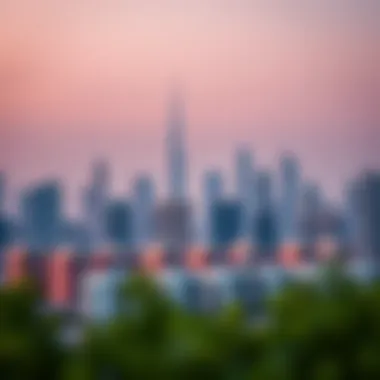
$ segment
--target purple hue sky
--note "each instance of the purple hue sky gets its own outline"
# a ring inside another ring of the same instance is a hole
[[[91,160],[98,155],[108,158],[112,164],[115,190],[119,193],[126,191],[134,173],[143,170],[152,171],[161,185],[163,176],[163,146],[169,90],[173,79],[182,83],[187,111],[189,149],[193,192],[199,190],[199,176],[203,168],[214,166],[224,169],[231,179],[232,151],[237,143],[244,142],[252,147],[259,165],[274,167],[282,150],[289,149],[297,152],[309,177],[323,180],[329,193],[336,196],[343,182],[362,167],[380,167],[380,42],[380,2],[366,0],[265,1],[253,0],[105,0],[101,1],[77,0],[3,0],[0,5],[0,168],[8,171],[11,189],[16,189],[47,176],[59,176],[68,181],[70,199],[86,181]]]

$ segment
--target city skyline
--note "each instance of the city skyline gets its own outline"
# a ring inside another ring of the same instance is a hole
[[[191,152],[189,148],[189,125],[183,88],[177,84],[172,88],[167,100],[165,128],[160,141],[155,141],[155,145],[162,148],[158,162],[146,152],[150,159],[159,169],[155,171],[143,169],[132,172],[130,163],[123,163],[121,159],[115,163],[105,154],[88,157],[81,173],[73,168],[80,180],[73,188],[71,176],[65,177],[64,173],[51,171],[25,182],[16,189],[12,182],[17,173],[2,170],[6,188],[6,202],[5,207],[12,213],[17,212],[17,204],[24,189],[49,180],[54,180],[64,185],[66,210],[71,217],[78,217],[82,209],[82,191],[88,184],[88,169],[99,163],[106,166],[108,179],[107,184],[109,193],[120,198],[131,198],[135,182],[145,176],[153,182],[159,199],[172,198],[190,198],[194,206],[201,207],[203,200],[202,178],[209,172],[217,172],[222,176],[224,194],[228,196],[237,196],[246,200],[250,197],[248,185],[250,181],[248,172],[254,171],[270,173],[277,197],[281,184],[281,172],[284,159],[295,159],[298,166],[299,176],[303,175],[304,184],[310,183],[317,184],[326,200],[339,205],[343,205],[346,186],[363,170],[376,170],[379,166],[367,165],[352,171],[351,175],[343,180],[339,179],[333,187],[329,186],[329,181],[310,175],[302,159],[297,153],[285,147],[278,151],[271,161],[271,165],[264,165],[257,149],[252,149],[249,143],[240,141],[233,145],[230,150],[226,152],[219,164],[196,168],[196,163],[200,161],[197,152]],[[54,162],[54,153],[47,161]],[[119,168],[118,172],[114,170],[115,166]],[[122,169],[125,172],[120,175]]]
[[[68,185],[69,194],[76,194],[84,184],[83,175],[92,161],[101,155],[107,158],[113,166],[116,192],[122,193],[135,172],[146,171],[154,173],[160,189],[164,186],[163,156],[169,88],[174,77],[183,85],[188,129],[188,153],[191,158],[190,189],[192,194],[199,193],[198,181],[204,168],[219,167],[226,173],[227,188],[232,183],[231,160],[235,147],[242,142],[250,146],[263,166],[275,167],[278,155],[285,149],[296,152],[310,177],[324,182],[327,192],[337,197],[343,182],[363,168],[380,166],[378,150],[380,113],[377,101],[380,88],[379,65],[379,7],[373,2],[350,3],[310,1],[307,6],[294,8],[287,1],[270,4],[254,1],[211,0],[188,2],[171,0],[114,2],[94,4],[86,1],[58,3],[19,0],[2,4],[0,19],[0,79],[4,94],[0,99],[0,169],[10,172],[10,186],[16,190],[44,177],[60,175]]]
[[[132,200],[135,196],[134,187],[142,180],[147,179],[154,185],[154,189],[157,200],[161,202],[170,199],[168,175],[164,175],[161,181],[157,181],[157,176],[155,172],[141,171],[135,172],[129,179],[125,180],[123,188],[115,189],[114,185],[117,180],[112,163],[103,156],[98,156],[91,160],[81,175],[81,185],[75,188],[71,187],[70,180],[66,181],[64,177],[58,173],[42,176],[21,186],[15,191],[12,187],[12,173],[1,170],[2,180],[2,204],[5,211],[11,215],[19,213],[19,201],[27,189],[36,188],[43,184],[54,183],[58,184],[63,190],[63,198],[65,205],[65,213],[68,217],[76,219],[83,213],[83,193],[91,182],[89,174],[96,164],[101,163],[106,165],[109,177],[107,181],[108,193],[112,198]],[[240,198],[241,193],[235,179],[237,174],[233,167],[234,163],[234,153],[230,158],[230,169],[225,170],[221,167],[212,166],[203,168],[197,179],[193,179],[198,190],[194,191],[185,190],[187,195],[182,199],[188,199],[196,210],[203,206],[205,194],[205,177],[210,174],[218,175],[222,185],[222,198]],[[362,172],[371,171],[371,168],[364,168],[343,182],[334,195],[328,192],[324,183],[308,175],[305,171],[301,160],[294,154],[300,164],[299,169],[303,176],[300,184],[302,188],[309,185],[318,187],[326,204],[334,204],[338,207],[344,206],[345,196],[348,185]],[[289,151],[285,150],[278,157],[277,165],[273,167],[262,166],[255,154],[255,164],[252,168],[257,175],[264,174],[269,175],[273,188],[274,201],[281,202],[281,160],[288,157]],[[255,195],[248,202],[254,202]],[[250,190],[246,187],[247,196]],[[240,150],[237,146],[235,154]],[[189,165],[189,172],[191,172],[191,165]],[[167,168],[162,172],[167,173]]]
[[[282,168],[283,160],[296,159],[299,185],[303,188],[309,186],[317,186],[326,204],[334,204],[339,207],[344,206],[346,191],[351,182],[362,172],[374,170],[378,171],[378,167],[368,166],[354,172],[332,192],[323,180],[310,176],[303,164],[302,159],[295,153],[286,148],[278,153],[272,165],[263,165],[255,150],[251,150],[246,143],[236,145],[233,150],[228,156],[228,168],[218,165],[212,165],[201,168],[195,177],[192,162],[196,160],[185,147],[187,143],[185,138],[180,141],[180,146],[174,146],[174,152],[170,152],[173,147],[164,143],[165,151],[161,153],[161,179],[155,172],[146,170],[136,171],[127,176],[122,177],[122,186],[114,186],[120,179],[115,172],[113,163],[104,155],[94,157],[89,160],[88,164],[80,174],[81,180],[80,186],[72,188],[71,181],[58,172],[39,176],[33,180],[25,183],[16,190],[12,186],[13,173],[2,170],[2,200],[4,209],[11,214],[19,212],[18,203],[25,189],[37,187],[41,184],[54,182],[61,185],[64,194],[65,212],[70,218],[78,218],[83,211],[83,192],[91,181],[90,169],[94,170],[94,165],[101,164],[107,172],[107,193],[115,199],[130,199],[134,197],[133,189],[140,180],[145,178],[152,182],[158,201],[174,198],[189,199],[196,210],[203,206],[205,194],[204,181],[207,174],[218,174],[222,182],[223,190],[223,197],[244,199],[249,202],[255,202],[255,195],[251,196],[255,188],[249,189],[250,178],[244,178],[248,170],[254,171],[255,175],[268,174],[272,183],[274,199],[280,206],[283,187]],[[176,161],[178,153],[181,149],[185,149],[181,154],[185,166],[181,169]],[[239,168],[239,155],[246,154],[249,162],[240,162],[244,166]],[[184,170],[180,184],[173,174],[179,170]],[[171,134],[171,124],[170,116],[167,124],[166,139]],[[182,196],[176,196],[173,191],[179,191]]]
[[[380,297],[380,21],[380,0],[0,0],[0,289],[1,319],[5,328],[0,341],[1,369],[5,378],[93,377],[142,378],[187,378],[207,376],[211,378],[292,377],[373,377],[377,372],[376,362]]]
[[[22,188],[50,177],[64,180],[67,186],[70,208],[74,214],[78,208],[78,199],[74,194],[78,193],[84,185],[85,172],[94,161],[101,159],[108,161],[111,167],[113,180],[111,186],[114,192],[119,195],[125,194],[137,173],[142,172],[153,176],[161,197],[167,189],[167,177],[165,165],[165,136],[167,132],[163,131],[160,139],[149,141],[149,135],[144,138],[135,137],[140,141],[134,146],[134,140],[125,141],[127,150],[122,154],[123,140],[104,137],[103,144],[98,143],[86,154],[79,152],[87,146],[78,145],[79,141],[69,140],[73,150],[63,151],[59,143],[39,147],[38,152],[34,152],[17,144],[4,146],[0,153],[12,156],[21,148],[20,156],[24,159],[2,159],[0,169],[7,173],[8,185],[14,195],[18,194]],[[206,170],[219,170],[223,172],[227,190],[230,193],[235,185],[233,157],[240,145],[246,147],[258,165],[267,170],[278,171],[279,162],[284,153],[291,151],[297,155],[309,180],[322,183],[325,191],[334,201],[340,201],[345,182],[349,182],[360,170],[380,168],[380,157],[376,154],[363,160],[349,159],[356,154],[348,151],[339,158],[331,159],[332,150],[329,140],[324,140],[323,136],[314,137],[315,146],[308,155],[302,148],[300,153],[291,148],[292,144],[286,144],[286,138],[283,144],[275,143],[275,137],[272,145],[270,138],[263,144],[253,144],[250,139],[243,140],[231,138],[229,143],[222,143],[223,152],[216,153],[214,150],[219,141],[214,140],[218,134],[203,141],[204,149],[197,149],[192,142],[192,133],[191,116],[186,103],[187,145],[187,165],[191,166],[188,175],[189,192],[193,198],[199,199],[201,192],[200,179]],[[146,150],[147,152],[141,160],[128,160],[128,149],[134,152]],[[32,136],[28,137],[27,132],[20,145],[38,146],[38,141],[34,141]],[[1,142],[7,145],[7,138]],[[345,161],[351,164],[342,166]],[[71,164],[67,170],[67,162]],[[91,141],[91,132],[88,139]]]

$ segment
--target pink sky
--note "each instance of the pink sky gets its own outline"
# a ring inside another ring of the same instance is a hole
[[[13,0],[0,2],[0,83],[3,90],[0,96],[0,167],[9,173],[10,187],[15,189],[46,176],[59,176],[68,180],[70,194],[74,194],[87,178],[89,164],[95,156],[102,155],[110,159],[114,173],[114,187],[119,193],[126,190],[133,174],[140,170],[151,170],[161,184],[163,176],[163,146],[167,101],[172,80],[180,81],[183,85],[187,114],[189,149],[193,190],[198,189],[201,170],[211,165],[225,169],[231,179],[232,152],[236,144],[243,141],[251,145],[259,164],[274,167],[282,150],[291,149],[298,153],[309,177],[323,180],[328,191],[336,195],[342,183],[362,167],[380,167],[379,103],[380,85],[380,27],[375,23],[380,17],[380,7],[365,0],[350,3],[339,0],[300,1],[218,0],[147,0],[131,1],[124,0],[92,1]]]

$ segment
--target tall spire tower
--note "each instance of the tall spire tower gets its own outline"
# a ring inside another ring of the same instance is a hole
[[[177,87],[172,93],[172,97],[170,101],[168,126],[166,142],[167,158],[168,191],[169,199],[183,200],[187,195],[187,166],[185,136],[185,121],[183,100]]]

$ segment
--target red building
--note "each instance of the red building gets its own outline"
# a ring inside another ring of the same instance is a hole
[[[233,246],[228,252],[227,258],[228,264],[227,262],[228,265],[237,266],[245,266],[249,264],[251,260],[251,256],[252,250],[249,244],[244,242],[242,242]]]
[[[185,267],[190,270],[193,271],[200,271],[204,270],[209,267],[209,257],[208,253],[204,248],[200,247],[194,247],[187,251],[185,257]]]
[[[142,271],[144,273],[150,274],[154,274],[164,269],[165,265],[165,254],[160,246],[156,245],[157,246],[152,246],[148,248],[140,254],[139,267]]]
[[[31,281],[43,297],[45,295],[46,287],[46,254],[32,254],[22,247],[13,247],[5,254],[4,263],[4,275],[6,283],[14,285],[26,280]]]
[[[48,284],[47,289],[47,300],[51,306],[61,308],[71,308],[75,307],[77,301],[78,281],[88,261],[88,257],[77,255],[69,250],[62,249],[56,251],[48,258],[47,273]]]
[[[301,247],[299,244],[295,243],[287,243],[282,245],[279,251],[279,263],[286,268],[294,268],[300,266],[302,262],[301,257]]]
[[[21,247],[14,247],[9,250],[5,253],[4,268],[4,272],[5,282],[9,284],[15,284],[27,279],[28,275],[28,264],[27,266],[28,252]]]
[[[63,250],[52,253],[48,260],[47,270],[48,286],[48,295],[47,299],[50,305],[56,307],[67,307],[70,303],[74,285],[72,275],[73,255],[68,251]]]
[[[117,257],[109,250],[104,250],[91,254],[91,255],[88,260],[87,264],[86,269],[96,270],[97,269],[101,270],[105,270],[114,266],[118,264],[117,259]]]

